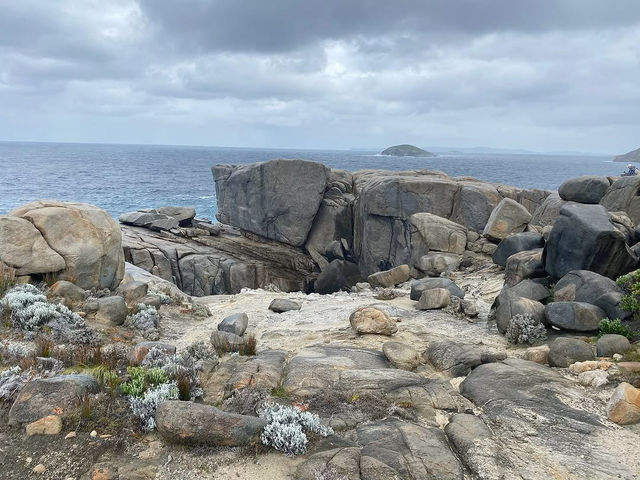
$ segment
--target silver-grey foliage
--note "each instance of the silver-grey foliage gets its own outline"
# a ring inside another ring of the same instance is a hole
[[[174,354],[168,354],[165,350],[154,347],[147,353],[141,365],[150,368],[161,368],[171,380],[176,380],[181,376],[188,376],[190,384],[190,395],[192,401],[203,396],[204,392],[201,387],[199,377],[200,366],[191,355],[188,351],[185,351]]]
[[[159,316],[155,307],[141,303],[138,306],[138,312],[127,317],[125,324],[126,325],[140,333],[145,338],[151,340],[155,340],[159,339]]]
[[[144,431],[153,431],[156,427],[155,415],[158,406],[165,400],[178,400],[178,389],[174,381],[169,383],[165,383],[147,391],[141,398],[130,396],[129,401],[131,409],[134,415],[140,419]]]
[[[322,425],[318,416],[294,407],[288,407],[276,404],[268,404],[257,413],[261,418],[265,419],[267,423],[260,437],[263,444],[283,452],[288,455],[300,455],[306,452],[308,441],[305,431],[313,432],[325,437],[334,433],[330,427]]]
[[[515,344],[523,344],[521,343],[534,344],[546,340],[547,336],[547,332],[545,327],[540,321],[535,319],[529,314],[518,314],[511,318],[505,334],[508,341]]]

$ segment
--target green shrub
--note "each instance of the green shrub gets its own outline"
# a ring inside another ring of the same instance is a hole
[[[599,324],[599,337],[605,334],[616,334],[626,336],[629,340],[633,340],[637,333],[637,332],[622,324],[621,319],[615,319],[611,320],[605,317]]]
[[[123,394],[134,397],[142,397],[146,389],[146,369],[143,367],[128,367],[126,372],[130,375],[130,380],[122,384],[120,388]]]
[[[622,298],[620,304],[621,309],[625,311],[632,312],[637,318],[640,313],[640,269],[619,277],[616,281],[617,285],[624,289],[626,293]]]

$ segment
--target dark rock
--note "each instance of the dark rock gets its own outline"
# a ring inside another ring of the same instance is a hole
[[[585,332],[593,331],[597,330],[600,322],[606,315],[602,309],[592,304],[581,302],[555,302],[548,304],[545,308],[545,315],[547,323],[562,329]]]
[[[604,207],[600,205],[569,204],[562,208],[544,249],[543,258],[545,269],[554,279],[559,279],[572,270],[589,270],[614,279],[636,267],[637,259],[632,256],[627,247],[625,235],[616,229]]]
[[[123,297],[116,295],[97,299],[98,309],[95,315],[95,320],[106,325],[122,325],[126,319],[128,312],[125,300]]]
[[[542,258],[543,254],[543,249],[536,249],[534,250],[524,251],[511,255],[507,260],[505,268],[505,285],[512,287],[526,279],[538,278],[547,276]]]
[[[585,270],[576,270],[568,273],[556,283],[553,294],[555,301],[574,301],[590,303],[599,307],[605,311],[608,318],[613,319],[617,318],[625,319],[631,316],[631,313],[622,310],[619,305],[624,292],[614,281],[597,273]]]
[[[551,294],[550,290],[542,283],[536,280],[526,279],[511,287],[504,287],[500,295],[509,295],[517,297],[522,297],[537,301],[542,302],[549,298]]]
[[[270,304],[268,308],[273,311],[277,313],[282,313],[293,310],[301,310],[301,304],[292,300],[281,298],[278,299],[274,299]]]
[[[595,356],[590,345],[580,339],[563,337],[558,337],[550,345],[548,361],[550,366],[555,367],[567,368],[570,365],[576,362],[580,362],[590,360],[594,360]]]
[[[258,442],[258,437],[267,422],[257,417],[228,413],[211,406],[192,402],[174,401],[164,401],[158,408],[156,414],[156,421],[159,434],[166,440],[177,443],[186,444],[199,444],[211,446],[233,446],[244,445]]]
[[[624,336],[616,334],[605,334],[600,337],[597,342],[597,357],[611,357],[615,354],[623,354],[628,351],[631,347],[629,340]]]
[[[493,262],[501,266],[506,267],[507,259],[512,255],[524,251],[533,250],[544,247],[545,242],[543,236],[535,232],[523,232],[511,235],[501,241],[492,257]]]
[[[75,414],[78,407],[78,399],[83,397],[87,393],[97,393],[100,387],[94,376],[84,375],[65,375],[44,379],[37,379],[30,382],[20,391],[9,412],[8,419],[10,425],[16,425],[30,423],[55,412],[59,415],[65,417]]]
[[[482,364],[500,361],[506,358],[505,352],[497,352],[477,346],[457,343],[445,340],[431,342],[423,355],[425,359],[438,370],[445,372],[453,377],[466,376],[473,369]]]
[[[348,291],[357,283],[362,279],[358,266],[354,263],[344,260],[332,260],[329,264],[319,275],[314,285],[314,289],[316,293],[325,294],[329,294],[343,290]]]
[[[561,199],[557,193],[551,193],[537,209],[534,213],[530,222],[530,224],[544,227],[553,225],[559,216],[561,208],[569,203]]]
[[[529,315],[542,324],[545,319],[544,313],[545,307],[539,302],[527,298],[521,297],[506,296],[499,304],[495,312],[495,316],[497,328],[500,333],[504,334],[507,330],[510,320],[516,315]]]
[[[411,282],[411,286],[410,299],[418,301],[424,291],[436,288],[446,288],[452,295],[463,299],[466,293],[452,281],[446,278],[424,278],[419,280],[415,280]]]
[[[598,204],[607,191],[610,185],[609,180],[603,176],[579,176],[581,177],[572,178],[564,182],[559,188],[558,193],[561,198],[566,201],[570,201],[588,204]]]
[[[240,336],[242,336],[246,330],[248,325],[248,317],[246,313],[239,312],[241,313],[235,313],[231,315],[224,318],[218,325],[217,330],[231,333]]]
[[[323,198],[329,171],[325,166],[319,163],[301,160],[279,160],[239,166],[217,165],[211,169],[215,179],[218,208],[217,218],[222,223],[234,226],[253,233],[294,246],[303,246],[306,241]]]
[[[325,254],[327,258],[330,262],[334,260],[345,260],[344,250],[343,249],[342,242],[338,240],[333,240],[335,241],[330,242],[325,249]]]

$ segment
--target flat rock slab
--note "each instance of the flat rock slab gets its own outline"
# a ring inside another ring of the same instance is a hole
[[[604,418],[583,409],[585,405],[585,392],[572,381],[561,376],[551,369],[526,360],[508,359],[501,362],[482,365],[473,370],[461,384],[461,393],[474,402],[483,412],[482,418],[500,444],[501,466],[505,478],[549,478],[578,479],[589,478],[608,479],[619,478],[632,479],[634,458],[624,458],[611,454],[612,442],[619,442],[618,433],[609,432],[603,423]]]
[[[445,372],[453,377],[465,376],[473,369],[482,364],[500,361],[506,358],[506,353],[494,351],[487,348],[471,345],[460,344],[445,340],[431,342],[423,355],[425,359],[438,370]]]
[[[89,375],[64,375],[51,378],[35,380],[29,383],[21,390],[9,412],[9,425],[16,425],[30,423],[47,416],[54,414],[64,417],[73,412],[78,406],[78,399],[87,393],[96,393],[99,389],[98,383],[94,377]]]
[[[279,385],[282,377],[285,359],[285,353],[281,351],[274,351],[263,352],[243,363],[238,364],[228,382],[227,383],[227,390],[229,391],[246,388],[253,388],[271,390]]]
[[[424,480],[460,480],[464,478],[463,467],[449,447],[444,432],[436,428],[423,426],[393,418],[389,418],[381,421],[368,423],[359,426],[356,433],[358,445],[352,447],[348,446],[324,451],[313,455],[298,468],[295,478],[301,480],[317,480],[317,472],[328,471],[333,472],[340,478],[351,480],[379,479],[384,480],[401,479]]]

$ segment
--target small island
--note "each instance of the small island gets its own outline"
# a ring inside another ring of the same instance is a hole
[[[640,148],[622,155],[618,155],[614,157],[614,162],[626,162],[631,163],[640,162]]]
[[[392,146],[386,149],[381,152],[382,155],[395,156],[399,156],[406,157],[404,156],[419,157],[434,157],[437,155],[433,153],[415,146],[407,144]]]

